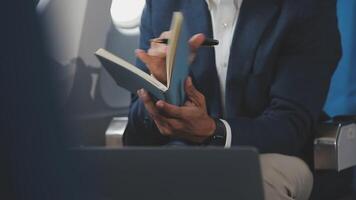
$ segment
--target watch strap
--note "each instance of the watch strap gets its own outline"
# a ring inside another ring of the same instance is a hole
[[[224,124],[220,119],[216,118],[214,118],[214,121],[216,125],[216,128],[212,136],[211,136],[206,140],[205,144],[208,145],[221,146],[225,146],[226,140],[226,128]]]

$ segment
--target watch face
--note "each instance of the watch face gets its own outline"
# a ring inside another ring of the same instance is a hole
[[[208,139],[210,139],[209,142],[210,145],[224,146],[226,141],[226,132],[225,125],[219,120],[221,119],[215,119],[216,127],[214,134]]]
[[[221,146],[225,145],[226,139],[224,136],[220,135],[214,135],[211,144],[219,146]]]

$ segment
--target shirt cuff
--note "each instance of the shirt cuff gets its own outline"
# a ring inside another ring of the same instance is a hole
[[[226,131],[226,140],[224,148],[231,148],[232,134],[231,128],[227,121],[226,121],[222,119],[219,120],[222,121],[225,127]]]

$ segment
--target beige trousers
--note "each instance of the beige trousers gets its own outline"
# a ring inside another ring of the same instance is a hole
[[[279,154],[262,154],[260,157],[262,173],[264,190],[266,200],[308,200],[313,186],[313,176],[310,170],[304,161],[298,158]]]

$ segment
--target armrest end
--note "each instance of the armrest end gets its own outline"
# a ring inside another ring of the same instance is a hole
[[[351,167],[356,166],[356,158],[355,154],[356,150],[356,116],[350,116],[348,117],[337,117],[330,121],[321,123],[317,131],[316,137],[314,141],[314,164],[316,170],[335,170],[340,171]]]

